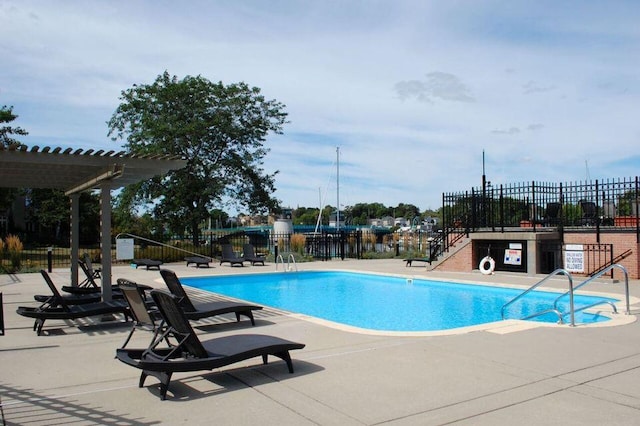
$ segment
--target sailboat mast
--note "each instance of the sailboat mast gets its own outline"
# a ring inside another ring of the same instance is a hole
[[[336,172],[337,178],[337,205],[336,224],[337,230],[341,229],[340,228],[340,202],[339,181],[339,151],[339,147],[336,148],[337,158],[336,162],[337,166],[337,174]]]

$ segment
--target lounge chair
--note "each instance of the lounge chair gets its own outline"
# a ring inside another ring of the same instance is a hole
[[[555,226],[560,225],[561,221],[560,215],[562,210],[562,204],[558,202],[549,202],[546,206],[543,226]]]
[[[134,259],[131,264],[134,264],[136,269],[141,266],[147,267],[146,268],[146,270],[155,269],[160,270],[160,266],[164,263],[162,261],[149,259]]]
[[[411,267],[413,262],[423,262],[431,264],[432,262],[432,260],[430,258],[426,257],[422,257],[418,258],[410,258],[404,259],[404,262],[406,262],[406,267]]]
[[[243,258],[247,261],[251,262],[252,267],[257,263],[261,263],[264,267],[265,263],[265,257],[256,255],[254,246],[251,244],[244,244],[243,249]]]
[[[293,342],[273,336],[249,334],[242,334],[216,338],[205,341],[200,341],[181,308],[177,297],[159,290],[152,290],[151,295],[167,326],[164,330],[159,330],[147,349],[117,349],[115,357],[126,364],[142,370],[138,387],[143,387],[146,377],[153,376],[160,380],[160,399],[165,400],[173,372],[186,372],[215,369],[256,357],[261,356],[265,365],[269,354],[286,361],[289,372],[293,374],[293,366],[289,351],[304,348],[304,344]],[[175,340],[174,344],[168,347],[160,347],[161,342],[168,339]]]
[[[190,264],[195,264],[198,269],[202,266],[210,267],[209,262],[210,264],[210,258],[206,258],[201,256],[192,256],[190,257],[185,257],[186,264],[187,268]]]
[[[102,289],[96,282],[93,275],[82,260],[78,260],[78,265],[85,275],[85,279],[77,286],[63,286],[61,287],[63,291],[76,295],[101,295]],[[117,286],[112,286],[112,298],[117,299],[122,299],[123,297]]]
[[[159,312],[155,306],[149,306],[145,292],[151,287],[138,285],[134,282],[121,278],[120,277],[117,281],[123,295],[124,299],[127,303],[129,308],[129,313],[132,319],[132,328],[125,341],[121,348],[123,348],[127,345],[135,331],[139,329],[155,332],[158,328],[162,326],[161,318]]]
[[[49,286],[56,299],[58,306],[32,307],[18,307],[16,312],[20,315],[35,319],[33,330],[37,332],[37,335],[41,335],[42,329],[44,324],[47,319],[58,320],[72,320],[99,315],[114,314],[121,313],[128,317],[128,308],[125,300],[115,300],[111,301],[77,305],[68,305],[53,284]],[[48,285],[51,281],[46,271],[42,270],[40,271]]]
[[[86,304],[91,303],[96,303],[101,301],[101,294],[93,292],[84,294],[73,294],[61,295],[57,290],[51,278],[48,273],[44,273],[43,276],[44,280],[51,292],[51,295],[34,295],[34,300],[42,303],[38,308],[42,310],[58,306],[65,302],[68,305]],[[60,298],[64,301],[62,302],[58,299]]]
[[[82,294],[101,293],[101,287],[96,283],[94,275],[89,270],[86,265],[84,261],[79,259],[78,261],[78,265],[85,275],[85,279],[83,280],[76,286],[67,285],[62,287],[63,291],[74,294]]]
[[[175,273],[172,270],[162,269],[160,273],[166,284],[170,292],[177,297],[178,302],[183,310],[187,318],[191,320],[197,320],[228,313],[234,313],[238,322],[240,319],[240,315],[248,317],[254,326],[255,322],[252,310],[262,310],[261,306],[247,304],[239,302],[225,301],[217,301],[193,304],[191,301]]]
[[[580,225],[585,226],[595,226],[597,221],[597,208],[595,203],[590,201],[581,200],[579,203],[582,213],[582,217],[580,220]]]
[[[93,278],[101,278],[101,268],[94,268],[91,259],[90,255],[88,253],[84,253],[83,256],[82,260],[83,260],[87,269]]]
[[[226,262],[230,263],[231,266],[236,265],[244,266],[245,259],[242,257],[238,257],[234,252],[231,244],[222,244],[222,257],[220,261],[220,265]]]

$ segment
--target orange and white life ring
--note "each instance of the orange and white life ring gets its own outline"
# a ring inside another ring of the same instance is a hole
[[[495,269],[495,262],[493,258],[489,256],[485,256],[480,262],[479,265],[479,269],[482,274],[487,275],[493,274],[493,273]]]

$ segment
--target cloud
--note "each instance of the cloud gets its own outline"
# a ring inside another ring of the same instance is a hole
[[[532,81],[528,82],[522,86],[525,94],[538,93],[548,92],[556,89],[556,87],[554,86],[542,86],[537,83],[538,82]]]
[[[419,101],[433,103],[434,99],[457,102],[474,102],[475,100],[470,94],[470,89],[456,76],[452,74],[444,72],[431,72],[426,75],[426,81],[415,80],[401,81],[395,84],[394,88],[398,97],[402,100],[413,98]]]
[[[491,133],[501,135],[514,135],[520,133],[520,129],[516,127],[512,127],[508,129],[497,129],[492,131]]]
[[[544,125],[540,123],[535,123],[527,126],[527,130],[532,131],[540,130],[545,127],[544,126]]]

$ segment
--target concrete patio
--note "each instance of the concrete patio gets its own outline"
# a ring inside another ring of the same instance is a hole
[[[97,319],[74,322],[46,321],[42,337],[32,332],[32,320],[16,315],[17,306],[36,306],[32,296],[49,292],[39,274],[22,274],[13,278],[0,274],[0,290],[4,295],[5,336],[0,336],[0,393],[5,424],[26,425],[74,424],[89,425],[217,424],[222,425],[444,425],[637,424],[640,417],[640,323],[621,313],[621,326],[600,326],[522,325],[509,322],[482,330],[475,329],[462,333],[427,333],[423,336],[399,336],[357,333],[323,325],[298,315],[267,308],[257,313],[255,328],[246,321],[237,324],[232,316],[194,323],[202,338],[237,333],[270,334],[307,344],[305,349],[292,352],[295,373],[289,374],[284,363],[274,358],[267,366],[258,358],[217,370],[175,374],[166,401],[160,401],[157,380],[149,377],[141,390],[137,385],[140,372],[113,358],[130,329],[130,324]],[[417,277],[528,286],[541,278],[521,275],[429,272],[423,267],[406,268],[401,260],[342,260],[299,264],[300,270],[327,269],[379,272]],[[225,265],[198,269],[180,264],[162,265],[182,276],[268,272],[275,269],[274,265],[235,268]],[[163,289],[158,272],[115,265],[112,275]],[[588,290],[623,294],[624,284],[603,280]],[[150,335],[137,331],[129,347],[146,347]],[[54,270],[52,277],[59,286],[68,283],[68,270]],[[640,281],[630,282],[631,294],[640,298]],[[566,288],[566,281],[552,280],[548,287]],[[216,297],[192,290],[193,297],[204,299]],[[633,315],[640,313],[640,306],[632,304]]]

